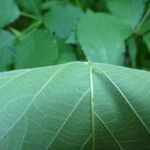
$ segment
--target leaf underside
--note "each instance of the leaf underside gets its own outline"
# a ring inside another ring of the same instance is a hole
[[[89,150],[135,150],[146,150],[150,149],[150,98],[149,100],[150,94],[150,72],[141,71],[108,65],[92,63],[75,62],[56,66],[33,69],[28,69],[10,72],[0,73],[0,149],[5,150]]]

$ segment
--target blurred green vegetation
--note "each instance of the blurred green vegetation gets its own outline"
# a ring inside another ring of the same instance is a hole
[[[110,63],[115,65],[119,65],[141,69],[150,70],[150,0],[8,0],[10,1],[1,0],[0,5],[0,31],[0,71],[12,70],[22,68],[26,68],[39,67],[58,64],[73,61],[87,61],[87,60],[95,62]]]

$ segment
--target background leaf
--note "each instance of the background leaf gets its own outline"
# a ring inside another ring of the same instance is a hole
[[[14,54],[14,50],[15,38],[10,32],[2,30],[0,30],[0,71],[3,71],[9,69],[9,67],[13,62]]]
[[[150,33],[149,33],[144,36],[144,40],[148,47],[149,53],[150,51]]]
[[[112,13],[113,14],[133,27],[137,27],[136,26],[140,20],[144,12],[144,9],[146,0],[107,0],[108,7],[109,9]]]
[[[18,8],[14,2],[13,0],[1,0],[0,3],[0,28],[1,28],[13,22],[19,17],[20,13]]]
[[[41,11],[42,4],[42,0],[20,0],[22,1],[18,0],[18,4],[19,2],[20,4],[25,10],[26,11],[30,12],[37,15],[40,15]]]
[[[73,63],[68,64],[36,69],[29,69],[0,74],[0,104],[1,110],[0,121],[0,145],[2,149],[9,150],[30,150],[28,149],[37,150],[46,149],[65,150],[70,149],[75,150],[84,149],[88,150],[95,149],[110,149],[115,150],[119,149],[130,150],[134,149],[139,150],[150,148],[149,140],[150,142],[150,122],[149,113],[150,115],[149,103],[150,91],[149,93],[150,83],[150,72],[141,71],[101,64]],[[145,93],[143,97],[143,92]]]
[[[64,40],[60,39],[57,40],[57,41],[59,49],[59,55],[57,59],[56,64],[60,64],[63,63],[77,60],[77,58],[76,54],[74,50],[71,46],[66,44]]]
[[[124,54],[125,50],[124,39],[132,33],[132,29],[118,20],[112,16],[106,14],[100,13],[94,13],[90,11],[88,11],[86,15],[82,17],[78,27],[78,39],[84,52],[88,59],[92,61],[109,63],[114,64],[122,65],[124,60]],[[119,26],[120,23],[120,28]]]
[[[20,10],[19,15],[17,15],[21,17],[15,19],[11,22],[4,25],[6,31],[11,31],[14,35],[16,40],[19,40],[21,35],[25,36],[36,30],[48,30],[54,35],[58,45],[60,40],[64,40],[63,43],[62,48],[58,46],[58,55],[62,57],[60,58],[57,57],[55,61],[46,63],[42,65],[41,63],[34,65],[27,65],[31,67],[50,65],[65,62],[77,60],[84,61],[88,59],[92,61],[110,63],[118,65],[122,65],[134,68],[136,63],[136,68],[144,69],[148,70],[150,67],[150,57],[147,46],[143,41],[144,37],[149,31],[149,1],[145,0],[139,0],[134,6],[135,0],[128,1],[116,0],[99,0],[101,1],[93,0],[77,0],[73,1],[69,0],[43,0],[11,0],[8,2],[2,2],[5,6],[5,13],[7,9],[9,16],[8,18],[6,14],[4,19],[7,19],[14,13],[15,15],[14,6]],[[133,66],[133,58],[130,52],[135,51],[130,49],[128,41],[132,38],[134,38],[137,49],[137,59],[134,59],[135,63]],[[11,65],[8,70],[13,70],[16,65],[13,60]],[[44,57],[41,57],[39,62],[41,61],[45,62]],[[116,6],[111,10],[108,6],[113,3],[111,7]],[[132,26],[131,23],[135,23],[136,20],[137,22],[136,26]],[[125,18],[120,16],[125,14],[123,13],[127,14]],[[139,11],[132,12],[136,10],[139,5]],[[12,1],[14,5],[9,6]],[[10,3],[9,4],[6,9],[6,3]],[[83,23],[84,18],[87,18],[85,22]],[[64,50],[63,46],[66,47],[67,50]],[[31,56],[31,52],[28,51],[29,55]],[[24,68],[22,65],[18,68]],[[116,11],[117,6],[119,9]],[[114,13],[112,10],[115,8]],[[3,44],[4,40],[0,43]],[[133,7],[133,10],[129,9]],[[79,34],[79,28],[81,32]],[[68,48],[71,49],[68,52]],[[1,3],[1,7],[3,7]],[[119,10],[121,11],[119,14]],[[124,11],[125,9],[127,13]],[[89,30],[91,30],[91,34]],[[91,16],[90,14],[91,9]]]
[[[137,51],[137,49],[136,40],[133,38],[132,38],[128,40],[128,49],[131,61],[132,66],[135,67],[136,67]]]
[[[77,24],[80,18],[83,14],[83,12],[78,8],[74,6],[70,5],[57,5],[53,7],[52,7],[50,11],[47,13],[46,14],[44,18],[44,22],[46,26],[50,31],[55,33],[58,37],[66,39],[70,38],[75,31]],[[73,41],[69,40],[70,43],[74,43],[74,41],[75,37],[74,36]]]
[[[25,68],[34,67],[45,66],[53,64],[56,60],[58,56],[58,46],[56,40],[56,39],[49,31],[45,30],[39,30],[31,32],[24,36],[18,44],[16,49],[15,62],[15,67],[18,68]]]

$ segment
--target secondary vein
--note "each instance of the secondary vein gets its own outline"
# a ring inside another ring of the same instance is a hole
[[[130,108],[141,123],[144,127],[145,129],[148,133],[149,136],[150,134],[150,129],[148,127],[137,112],[130,102],[122,91],[118,86],[109,76],[106,72],[102,71],[102,72],[108,80],[109,82],[110,80],[110,83],[114,86],[124,99],[127,103]]]
[[[123,150],[123,147],[122,147],[117,139],[109,128],[106,124],[102,119],[103,118],[99,117],[97,113],[95,111],[95,115],[97,118],[103,125],[111,137],[113,138],[120,150]]]
[[[35,94],[26,108],[22,114],[14,123],[2,137],[0,137],[0,142],[11,130],[18,122],[26,113],[30,107],[31,105],[41,93],[48,85],[59,72],[67,66],[67,65],[64,67],[62,67],[59,69],[53,74],[49,77],[49,78],[42,86]],[[10,80],[9,84],[11,82]]]

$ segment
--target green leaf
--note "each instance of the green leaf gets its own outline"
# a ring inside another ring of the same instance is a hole
[[[88,59],[92,61],[109,63],[114,64],[122,65],[123,63],[124,54],[125,50],[124,39],[128,37],[132,32],[132,29],[118,20],[114,17],[106,14],[100,13],[94,13],[90,11],[88,11],[86,15],[82,17],[79,23],[78,30],[78,39],[84,52]]]
[[[137,55],[137,45],[135,44],[137,44],[135,39],[133,38],[132,38],[128,40],[128,48],[130,57],[131,63],[133,67],[136,67]]]
[[[42,9],[44,10],[48,10],[51,9],[51,8],[56,6],[59,5],[64,5],[68,4],[68,2],[64,0],[60,1],[61,0],[49,0],[45,1],[42,5]],[[69,1],[69,3],[70,3],[70,2]]]
[[[34,14],[39,15],[40,15],[41,12],[42,0],[21,0],[21,4],[23,8],[24,7],[26,12],[27,11],[28,11]]]
[[[57,59],[56,64],[60,64],[63,63],[77,60],[77,58],[75,52],[74,52],[72,47],[70,45],[66,44],[64,40],[58,39],[57,41],[59,49],[59,54]]]
[[[36,30],[38,31],[31,32],[26,35],[24,35],[20,42],[18,44],[16,49],[15,62],[15,67],[18,68],[25,68],[34,67],[47,66],[53,64],[56,60],[58,56],[58,46],[55,38],[49,31],[45,30]]]
[[[18,7],[16,5],[13,0],[1,0],[0,3],[0,28],[1,28],[15,21],[19,16],[20,15]]]
[[[70,38],[75,30],[77,26],[77,24],[80,18],[83,14],[83,12],[78,8],[74,6],[70,5],[54,5],[49,12],[47,12],[44,18],[44,21],[45,25],[50,31],[55,33],[58,37],[66,39]],[[69,42],[74,43],[74,40],[72,41],[69,40]]]
[[[109,9],[112,13],[113,14],[133,27],[137,27],[136,26],[140,20],[144,12],[145,4],[146,0],[107,0],[108,7]]]
[[[13,35],[9,32],[2,30],[0,30],[0,71],[3,71],[8,69],[10,64],[12,64],[13,60],[14,53],[13,49],[14,51],[14,45],[15,39]]]
[[[149,53],[150,51],[150,32],[144,36],[144,40],[147,45]]]
[[[55,150],[97,150],[101,149],[112,150],[142,150],[150,148],[150,108],[149,110],[150,103],[149,99],[150,95],[150,73],[148,72],[129,69],[121,67],[116,67],[111,65],[80,63],[68,63],[68,64],[36,69],[29,69],[11,72],[1,73],[0,76],[0,121],[0,146],[2,150]]]

